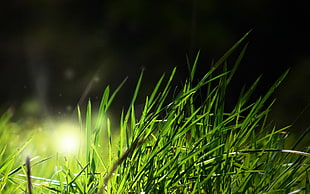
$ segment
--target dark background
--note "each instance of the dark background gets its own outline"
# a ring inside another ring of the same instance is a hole
[[[114,109],[119,110],[128,103],[141,69],[145,69],[145,74],[142,95],[147,95],[162,74],[171,72],[173,66],[178,68],[175,84],[179,84],[187,77],[186,54],[192,62],[196,54],[200,49],[199,71],[201,76],[206,73],[212,61],[216,60],[250,29],[254,29],[246,41],[250,45],[229,91],[230,102],[237,98],[242,86],[251,84],[259,75],[263,74],[263,78],[254,96],[262,95],[286,69],[291,68],[291,72],[275,95],[278,99],[271,116],[280,127],[295,122],[293,129],[300,131],[309,125],[310,79],[309,32],[309,7],[305,1],[278,1],[262,0],[244,1],[195,0],[147,1],[143,0],[119,1],[48,1],[34,0],[30,1],[12,0],[2,4],[0,9],[1,17],[0,45],[1,83],[0,105],[2,113],[9,108],[14,108],[19,119],[27,116],[44,117],[51,115],[62,117],[71,114],[78,103],[83,105],[89,97],[94,104],[99,103],[104,87],[111,85],[112,91],[127,75],[129,79],[116,100]]]

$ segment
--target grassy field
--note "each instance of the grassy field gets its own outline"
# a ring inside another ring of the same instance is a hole
[[[114,98],[125,82],[124,80],[112,93],[108,86],[104,91],[100,107],[92,107],[90,100],[84,113],[78,108],[77,122],[63,122],[62,127],[58,126],[59,130],[50,131],[40,127],[26,130],[20,125],[10,121],[10,110],[0,117],[0,193],[7,193],[305,193],[310,192],[310,176],[309,168],[310,160],[309,147],[302,150],[294,150],[309,129],[298,139],[292,147],[285,147],[288,136],[287,128],[277,128],[275,124],[268,121],[268,114],[274,101],[269,98],[288,73],[287,71],[279,78],[266,94],[255,100],[249,100],[259,81],[259,77],[250,87],[242,89],[239,99],[230,111],[225,106],[226,90],[245,52],[247,45],[242,46],[247,34],[222,56],[199,81],[194,75],[198,64],[199,52],[193,65],[189,65],[189,77],[178,90],[171,85],[176,69],[168,76],[164,75],[159,79],[152,92],[145,100],[144,107],[141,115],[137,116],[135,109],[135,102],[139,92],[139,88],[143,86],[143,71],[138,81],[128,110],[122,111],[118,131],[112,130],[110,118],[107,112]],[[229,57],[237,49],[241,50],[239,55],[232,63]],[[169,96],[175,96],[171,100]]]

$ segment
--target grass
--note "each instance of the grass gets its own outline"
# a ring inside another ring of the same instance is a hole
[[[292,148],[284,148],[285,142],[289,135],[286,128],[278,129],[275,124],[268,122],[268,114],[274,101],[269,98],[288,73],[286,71],[265,94],[252,102],[251,95],[259,82],[259,78],[247,89],[243,89],[234,107],[229,111],[225,106],[226,90],[245,52],[247,45],[243,47],[231,70],[228,70],[228,58],[236,49],[241,47],[247,33],[211,67],[211,68],[198,82],[195,76],[199,55],[190,67],[189,77],[178,92],[171,85],[176,69],[165,79],[164,75],[159,79],[152,92],[145,100],[143,111],[139,117],[136,113],[135,104],[140,89],[143,85],[143,72],[138,80],[129,109],[122,111],[120,118],[119,131],[112,130],[110,118],[107,113],[114,98],[124,84],[124,80],[112,94],[108,86],[104,91],[100,107],[95,112],[89,100],[85,115],[78,106],[79,149],[72,152],[57,151],[48,141],[58,141],[52,137],[53,132],[36,129],[25,132],[22,127],[10,121],[10,112],[4,113],[0,119],[0,140],[1,144],[0,157],[0,193],[145,193],[303,193],[310,192],[309,175],[310,154],[308,148],[299,151],[294,149],[304,136],[298,139]],[[176,95],[170,99],[171,93]]]

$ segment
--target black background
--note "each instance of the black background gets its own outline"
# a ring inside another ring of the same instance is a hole
[[[206,73],[212,62],[218,58],[249,30],[254,29],[246,41],[250,45],[229,91],[229,103],[233,103],[237,97],[242,86],[251,84],[259,75],[263,74],[263,78],[254,96],[261,96],[286,69],[291,68],[291,73],[275,95],[278,99],[271,116],[281,125],[291,124],[296,118],[295,130],[303,129],[309,125],[309,109],[307,109],[310,97],[309,91],[310,75],[309,40],[309,7],[306,1],[280,1],[258,0],[249,1],[241,0],[232,1],[204,0],[184,1],[186,0],[156,1],[133,0],[129,1],[44,1],[35,0],[29,1],[13,0],[2,2],[1,9],[0,53],[1,75],[0,101],[1,113],[10,107],[16,108],[18,117],[44,115],[48,114],[62,116],[72,113],[77,103],[84,104],[89,97],[96,105],[100,100],[102,92],[107,85],[111,85],[112,91],[128,75],[127,83],[116,100],[115,109],[120,109],[128,104],[141,69],[145,69],[145,74],[142,95],[147,95],[162,74],[171,72],[173,66],[178,68],[175,84],[182,83],[187,76],[186,55],[192,62],[199,49],[202,53],[199,62],[198,77]],[[25,107],[33,101],[40,107],[32,112]]]

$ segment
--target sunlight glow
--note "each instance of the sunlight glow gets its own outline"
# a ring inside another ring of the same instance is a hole
[[[55,143],[57,144],[57,148],[58,148],[60,152],[70,152],[72,153],[78,150],[79,146],[80,137],[79,136],[79,127],[75,124],[68,122],[63,122],[58,125],[56,132],[56,139]]]

